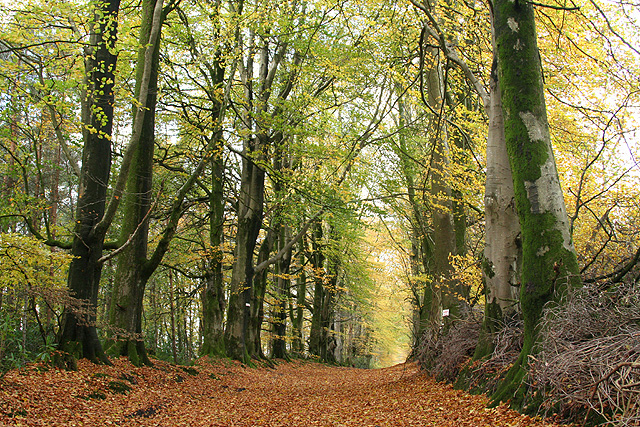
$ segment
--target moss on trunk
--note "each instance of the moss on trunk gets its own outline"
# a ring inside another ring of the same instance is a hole
[[[524,322],[524,345],[518,361],[514,364],[492,398],[494,403],[510,400],[513,406],[521,407],[526,390],[523,385],[528,359],[533,350],[537,335],[537,327],[544,305],[560,296],[568,284],[579,284],[577,261],[570,237],[567,216],[551,144],[547,119],[540,60],[537,45],[533,5],[521,1],[497,0],[494,4],[494,17],[501,99],[503,108],[507,149],[513,176],[515,198],[522,234],[523,260],[520,298]]]

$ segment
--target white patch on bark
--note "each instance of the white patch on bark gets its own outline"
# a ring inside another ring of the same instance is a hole
[[[530,112],[522,112],[519,114],[528,132],[529,138],[533,141],[545,141],[544,134],[545,136],[545,125],[537,119],[535,115]]]
[[[518,51],[522,49],[522,44],[519,38],[516,42],[515,46],[514,44],[514,48],[517,52]]]
[[[514,18],[510,17],[509,17],[507,21],[507,23],[512,32],[518,32],[519,28],[519,24],[518,23]]]
[[[570,251],[574,251],[569,232],[569,225],[563,196],[553,153],[550,143],[547,124],[540,120],[530,112],[521,112],[520,116],[527,129],[528,135],[531,141],[536,141],[547,145],[549,154],[544,164],[540,166],[540,176],[536,181],[524,181],[527,197],[530,203],[532,213],[536,214],[551,213],[556,220],[556,229],[562,233],[564,248]],[[544,254],[549,249],[541,248],[537,251],[539,256]]]

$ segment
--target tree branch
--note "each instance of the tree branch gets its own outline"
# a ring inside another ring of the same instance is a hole
[[[257,274],[278,261],[285,256],[288,251],[298,242],[299,242],[306,233],[312,224],[324,213],[325,209],[322,208],[311,218],[305,223],[301,229],[280,251],[272,257],[262,262],[255,267],[254,273]]]

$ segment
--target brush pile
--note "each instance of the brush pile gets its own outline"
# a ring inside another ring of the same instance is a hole
[[[457,320],[444,331],[434,334],[427,330],[421,341],[417,353],[417,360],[421,368],[440,381],[454,382],[459,372],[472,355],[478,342],[481,325],[481,317],[470,315],[466,318]]]
[[[602,287],[594,285],[572,290],[563,303],[557,306],[547,308],[542,322],[538,353],[531,362],[530,380],[532,385],[545,397],[543,408],[556,412],[568,420],[588,419],[592,422],[621,426],[640,426],[640,283]]]

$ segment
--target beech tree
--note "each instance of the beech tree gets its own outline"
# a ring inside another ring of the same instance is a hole
[[[102,264],[99,260],[102,255],[107,228],[103,221],[111,164],[111,141],[114,106],[114,88],[116,60],[115,44],[117,40],[117,22],[120,0],[108,0],[96,4],[95,15],[88,50],[85,54],[86,94],[82,109],[83,133],[84,145],[73,241],[71,253],[74,257],[69,268],[68,286],[74,297],[86,303],[90,312],[96,309]],[[66,307],[58,337],[59,348],[65,355],[59,362],[73,368],[77,357],[83,357],[96,362],[109,363],[100,343],[95,326],[95,313],[83,316]]]
[[[157,262],[147,262],[147,246],[149,222],[152,206],[153,157],[155,144],[156,105],[157,101],[161,27],[167,14],[174,6],[171,2],[161,13],[160,20],[156,17],[156,6],[162,7],[162,3],[149,0],[143,2],[141,7],[142,17],[139,39],[140,47],[136,64],[136,87],[133,99],[139,99],[142,90],[148,93],[144,116],[139,139],[128,178],[122,205],[123,213],[118,260],[109,310],[109,325],[115,329],[115,336],[108,349],[110,353],[117,355],[127,355],[134,364],[150,364],[141,335],[142,331],[142,311],[144,291],[148,280],[157,266]],[[147,45],[153,41],[150,63],[146,60]],[[132,116],[134,124],[138,113],[138,106],[134,103]],[[145,67],[150,69],[145,77]]]
[[[538,48],[533,4],[499,0],[494,3],[495,31],[498,65],[498,77],[504,120],[505,138],[512,172],[516,205],[522,236],[522,272],[520,296],[524,322],[524,344],[518,360],[512,367],[493,398],[496,402],[514,399],[513,403],[521,402],[523,392],[521,387],[529,357],[536,339],[538,323],[544,306],[547,302],[559,299],[567,286],[579,285],[581,281],[575,252],[569,230],[569,224],[549,134],[540,59]]]

